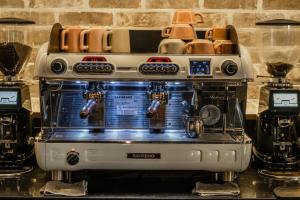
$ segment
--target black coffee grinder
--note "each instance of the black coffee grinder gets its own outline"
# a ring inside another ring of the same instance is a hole
[[[11,18],[1,18],[0,21],[1,32],[0,45],[0,70],[3,74],[3,78],[0,82],[0,177],[16,175],[22,174],[31,170],[32,166],[28,163],[33,154],[33,138],[31,134],[30,115],[31,109],[31,105],[29,89],[29,84],[22,80],[19,80],[18,76],[20,71],[27,63],[31,55],[32,48],[24,44],[24,25],[34,24],[33,21]]]
[[[257,25],[259,47],[258,50],[261,60],[266,65],[269,76],[258,76],[269,79],[260,89],[259,109],[257,123],[257,131],[253,150],[255,163],[260,168],[258,173],[276,178],[300,178],[300,150],[299,146],[300,136],[299,122],[300,104],[300,91],[285,77],[299,60],[300,50],[299,40],[300,26],[300,22],[288,20],[269,20],[271,21],[258,22]]]

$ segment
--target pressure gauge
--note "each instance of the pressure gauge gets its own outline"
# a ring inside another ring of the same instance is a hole
[[[203,121],[204,125],[212,126],[216,124],[220,120],[221,116],[221,112],[219,108],[216,106],[211,104],[203,106],[200,110],[200,114],[199,112],[200,117]]]

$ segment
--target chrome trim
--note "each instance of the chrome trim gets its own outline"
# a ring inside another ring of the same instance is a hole
[[[15,170],[17,172],[13,172],[14,170],[8,170],[6,171],[11,171],[11,173],[1,173],[6,170],[1,169],[0,172],[0,178],[11,178],[23,175],[32,171],[33,169],[32,165],[31,167],[23,167],[23,168],[19,170]]]
[[[300,180],[300,171],[273,171],[265,169],[259,169],[258,172],[258,174],[262,174],[261,175],[276,179],[293,180],[297,181]],[[281,173],[283,174],[280,174]]]

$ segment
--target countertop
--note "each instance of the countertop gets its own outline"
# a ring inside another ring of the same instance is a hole
[[[191,193],[194,186],[195,180],[201,180],[206,176],[200,175],[190,174],[179,173],[174,176],[174,171],[163,175],[157,172],[130,172],[126,171],[115,173],[117,172],[98,171],[90,172],[80,171],[73,175],[73,180],[80,180],[84,179],[88,181],[88,195],[83,198],[102,199],[199,199],[200,197]],[[50,179],[50,174],[36,167],[33,171],[18,178],[14,178],[0,179],[0,197],[21,198],[43,198],[44,196],[39,193],[40,188]],[[298,186],[299,182],[297,181],[291,182],[277,181],[258,175],[255,169],[250,167],[244,172],[240,174],[236,182],[240,187],[241,193],[239,198],[244,199],[275,199],[273,192],[274,187],[279,186],[294,185]],[[62,198],[59,196],[51,196],[51,198]]]

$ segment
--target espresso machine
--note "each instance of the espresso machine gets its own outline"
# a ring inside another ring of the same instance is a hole
[[[300,49],[300,44],[297,38],[300,32],[300,22],[282,19],[266,21],[257,23],[258,29],[258,40],[260,44],[259,49],[260,58],[265,65],[270,76],[260,76],[260,78],[269,78],[264,83],[260,90],[259,109],[257,123],[257,134],[255,138],[255,144],[253,149],[254,155],[254,160],[259,169],[259,173],[276,178],[299,178],[300,155],[299,136],[300,90],[291,83],[293,82],[286,77],[298,61]]]
[[[232,181],[237,173],[247,169],[251,157],[252,141],[245,133],[243,128],[247,90],[247,81],[253,79],[251,59],[245,47],[235,42],[235,53],[230,55],[194,55],[172,54],[164,55],[153,52],[143,53],[68,53],[59,51],[59,36],[63,26],[59,24],[54,24],[51,34],[50,40],[41,47],[37,55],[35,77],[39,79],[42,120],[42,129],[35,141],[35,151],[38,164],[43,170],[52,171],[52,180],[63,180],[71,171],[92,169],[99,170],[200,170],[224,174],[224,180]],[[237,35],[233,26],[227,27],[237,41]],[[130,35],[137,35],[141,30],[130,30]],[[131,40],[131,51],[134,52],[134,45]],[[153,30],[142,30],[147,33]]]
[[[3,79],[0,82],[0,177],[6,176],[19,175],[31,171],[32,167],[29,161],[33,156],[34,152],[33,147],[33,138],[31,134],[30,117],[31,109],[29,89],[28,84],[24,81],[19,79],[18,75],[21,70],[28,62],[32,49],[31,47],[23,43],[22,40],[18,36],[19,33],[16,29],[20,29],[26,25],[33,24],[34,22],[21,19],[9,18],[1,18],[0,23],[1,29],[4,33],[0,43],[0,70],[3,75]]]

